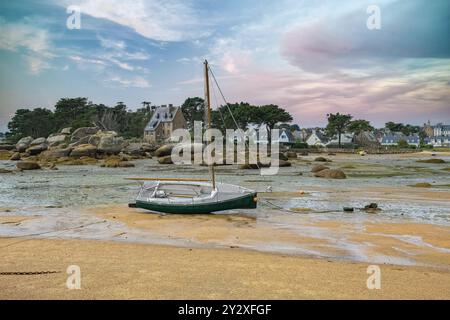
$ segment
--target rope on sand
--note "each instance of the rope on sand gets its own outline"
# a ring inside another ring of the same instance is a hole
[[[60,271],[42,271],[40,272],[0,272],[0,275],[8,276],[21,275],[19,276],[37,275],[45,275],[56,274],[63,273]]]
[[[271,202],[268,200],[264,200],[265,203],[277,210],[291,213],[300,214],[308,214],[308,212],[304,212],[296,211],[284,208]],[[312,213],[332,213],[337,211],[331,210],[327,210],[325,211],[312,211]]]
[[[68,231],[84,228],[93,225],[105,223],[108,221],[106,220],[102,220],[104,221],[95,222],[87,224],[74,227],[66,228],[65,229],[49,231],[40,233],[30,234],[12,237],[2,237],[5,239],[26,238],[31,237],[35,237],[47,234],[56,233],[62,233]],[[0,248],[4,248],[20,243],[31,240],[33,239],[23,239],[25,240],[20,240],[0,247]]]

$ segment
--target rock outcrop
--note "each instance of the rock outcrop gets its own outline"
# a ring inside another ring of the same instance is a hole
[[[318,157],[313,161],[318,162],[332,162],[332,161],[323,157]]]
[[[97,152],[97,147],[90,144],[84,144],[76,147],[71,151],[70,156],[71,157],[75,158],[88,157],[95,157]]]
[[[145,155],[146,151],[144,151],[144,148],[142,144],[140,143],[132,143],[122,149],[122,152],[131,156],[138,157],[146,156]]]
[[[298,157],[297,153],[295,152],[286,152],[286,154],[285,154],[288,159],[297,159]]]
[[[10,158],[9,160],[13,161],[17,161],[21,159],[20,153],[19,152],[15,152]]]
[[[41,153],[40,158],[42,160],[48,161],[51,160],[56,160],[62,158],[68,157],[70,154],[72,150],[72,148],[68,148],[60,149],[56,148],[54,149],[50,149]]]
[[[30,143],[30,146],[34,146],[46,144],[47,142],[46,138],[42,137],[35,139]]]
[[[29,147],[31,143],[34,139],[31,137],[26,137],[19,140],[16,145],[16,150],[19,152],[23,152]]]
[[[170,156],[159,157],[158,159],[158,163],[161,164],[167,165],[172,164],[173,164],[173,162],[171,156],[169,155]]]
[[[170,156],[174,147],[173,145],[164,145],[156,150],[154,154],[157,157],[163,157]]]
[[[345,179],[347,178],[345,174],[342,170],[334,169],[326,169],[315,173],[314,175],[315,177],[333,179]]]
[[[70,134],[72,130],[72,128],[70,127],[66,128],[63,128],[60,132],[61,134],[66,135],[70,135]]]
[[[91,136],[95,134],[99,131],[99,129],[95,127],[84,127],[76,129],[73,133],[72,133],[70,141],[73,142],[79,141],[81,139],[86,137]]]
[[[107,158],[103,164],[101,165],[102,167],[113,168],[128,168],[135,167],[135,165],[133,163],[129,162],[127,158],[125,157],[113,156],[108,158]]]
[[[55,147],[64,144],[68,141],[68,136],[64,134],[52,134],[47,138],[47,142],[50,148],[51,147]]]
[[[30,147],[25,151],[31,156],[39,155],[42,152],[48,149],[47,144],[40,144],[38,145],[34,145]]]
[[[330,169],[329,167],[322,165],[316,165],[312,167],[311,172],[315,173],[325,170]]]
[[[285,167],[291,167],[292,165],[292,163],[288,161],[280,160],[279,161],[279,166],[280,168]]]
[[[41,169],[40,165],[37,162],[33,161],[18,161],[16,165],[19,170],[37,170]]]
[[[98,137],[99,139],[99,143],[98,141],[97,148],[98,152],[103,153],[109,155],[115,155],[120,153],[121,152],[124,141],[122,137],[117,137],[117,133],[113,133],[109,132],[110,133],[106,133],[98,134],[90,138]]]

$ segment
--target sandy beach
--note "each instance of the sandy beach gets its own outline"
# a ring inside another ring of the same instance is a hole
[[[236,249],[203,249],[170,247],[164,246],[85,241],[39,240],[24,241],[8,247],[13,240],[1,238],[2,263],[1,272],[22,271],[56,271],[61,273],[46,275],[16,275],[0,276],[0,299],[243,299],[327,299],[450,299],[450,272],[431,268],[409,267],[386,265],[381,266],[382,290],[367,290],[367,264],[351,263],[254,252]],[[66,268],[75,264],[81,267],[81,290],[68,290],[65,284],[67,277]]]
[[[316,154],[293,160],[292,168],[282,168],[277,176],[262,178],[256,172],[228,167],[218,168],[219,175],[228,181],[258,190],[259,204],[258,210],[238,210],[215,215],[161,215],[127,207],[138,186],[123,179],[131,176],[196,177],[205,172],[203,168],[158,165],[154,160],[135,161],[136,168],[118,170],[94,166],[60,166],[59,170],[8,174],[1,180],[0,209],[0,299],[362,299],[450,299],[450,194],[448,190],[448,164],[418,164],[418,160],[429,159],[430,153],[401,155],[341,155],[331,156],[330,166],[344,169],[349,179],[336,181],[314,178],[310,172]],[[68,265],[77,265],[81,268],[82,290],[68,290],[65,285]],[[381,290],[369,290],[366,284],[368,277],[367,268],[373,264],[381,268]],[[382,210],[371,213],[359,209],[372,202],[377,202]],[[48,271],[57,273],[22,275],[16,273]],[[341,208],[349,206],[356,208],[354,213],[344,213]],[[418,188],[413,185],[424,182],[430,183],[430,188]],[[269,183],[274,192],[265,192]],[[440,154],[440,158],[449,159],[448,154]],[[4,161],[6,169],[11,164]]]

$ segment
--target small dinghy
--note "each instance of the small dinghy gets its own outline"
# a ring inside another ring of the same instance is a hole
[[[222,183],[216,183],[214,166],[210,164],[210,180],[167,179],[131,178],[128,180],[133,180],[140,181],[142,185],[135,202],[129,206],[148,210],[156,212],[176,214],[205,214],[236,209],[253,209],[257,208],[257,193],[252,190],[238,186]],[[207,107],[206,114],[208,127],[211,128],[211,105],[209,87],[209,70],[208,62],[205,60],[205,94]]]

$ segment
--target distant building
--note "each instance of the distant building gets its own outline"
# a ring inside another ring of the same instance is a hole
[[[428,122],[424,124],[423,129],[423,130],[427,137],[433,137],[434,135],[434,130],[433,126],[432,126],[430,121],[428,121]]]
[[[417,135],[405,136],[404,134],[400,133],[397,132],[392,134],[383,136],[381,143],[382,146],[397,146],[400,141],[405,141],[410,145],[418,147],[420,146],[420,137]]]
[[[346,133],[344,133],[340,135],[341,137],[341,146],[352,145],[353,143],[354,138],[354,134]],[[339,144],[339,138],[340,137],[336,136],[325,145],[327,146],[338,146]]]
[[[308,146],[317,147],[326,147],[326,146],[329,141],[327,137],[319,131],[314,129],[310,136],[306,139],[306,144],[307,142]]]
[[[156,143],[165,142],[169,140],[171,136],[173,131],[179,129],[187,128],[187,123],[185,118],[182,112],[180,107],[176,107],[170,104],[169,106],[165,105],[160,106],[155,108],[154,113],[151,119],[145,128],[144,133],[144,141],[151,143]]]
[[[285,129],[281,129],[279,133],[279,138],[278,142],[281,143],[294,143],[295,141],[295,139],[290,130]]]
[[[450,147],[450,138],[448,135],[447,137],[443,136],[440,136],[436,137],[427,138],[429,139],[428,144],[433,146],[436,147]]]
[[[420,145],[420,137],[417,135],[414,135],[406,137],[406,141],[409,145],[419,147]]]
[[[428,121],[425,125],[423,129],[426,134],[428,138],[425,142],[426,143],[435,147],[439,147],[448,146],[450,145],[449,138],[450,140],[450,125],[439,123],[433,126],[432,126],[430,121]]]
[[[436,137],[450,137],[450,125],[447,125],[440,123],[434,126],[433,127],[433,136]]]
[[[382,136],[381,141],[381,145],[384,146],[397,146],[398,144],[401,140],[405,140],[406,142],[406,138],[403,134],[399,133],[394,133],[390,134]]]

